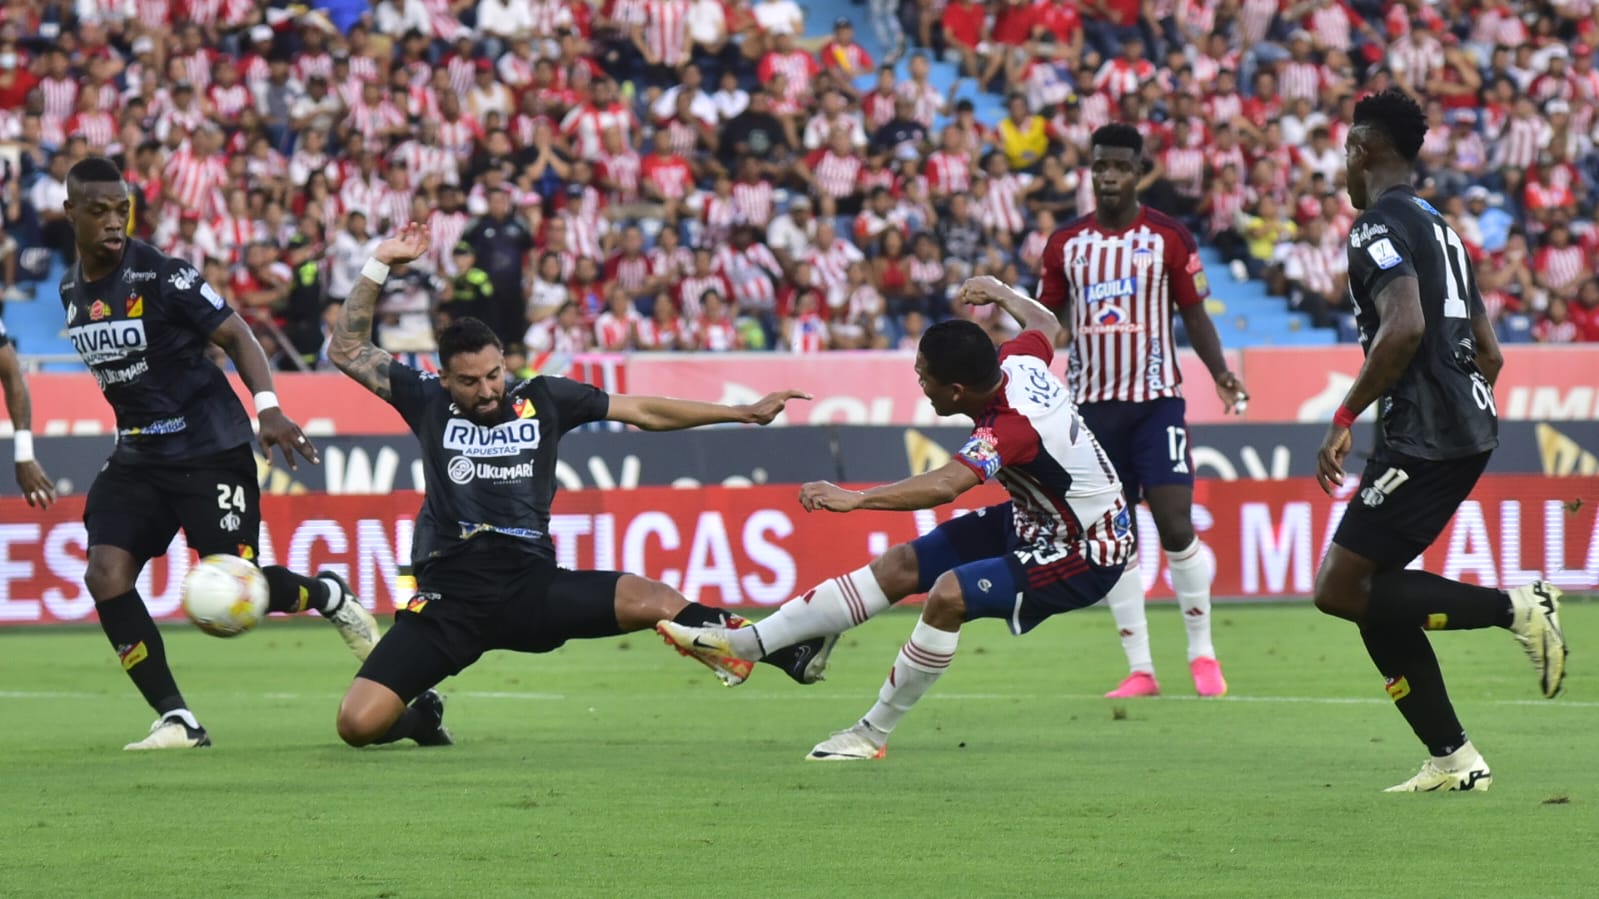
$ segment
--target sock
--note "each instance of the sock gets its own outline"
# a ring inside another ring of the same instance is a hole
[[[1201,542],[1196,538],[1187,548],[1167,554],[1172,583],[1188,634],[1188,658],[1190,662],[1201,657],[1215,658],[1215,650],[1212,641],[1211,616],[1211,578]]]
[[[406,739],[437,725],[432,715],[412,704],[406,707],[402,714],[384,735],[373,741],[374,744],[386,744]]]
[[[162,713],[162,720],[168,720],[176,718],[184,723],[190,728],[196,730],[202,729],[193,713],[186,708],[178,708]]]
[[[892,731],[906,712],[917,702],[948,667],[957,648],[959,633],[940,630],[919,619],[910,638],[900,649],[889,675],[880,690],[878,701],[862,720],[886,734]]]
[[[891,603],[867,565],[844,576],[831,579],[782,605],[777,612],[751,627],[731,632],[732,644],[736,654],[743,658],[758,659],[764,655],[812,638],[842,633],[889,607]]]
[[[724,610],[703,605],[698,603],[690,602],[673,618],[673,622],[691,627],[722,626],[729,624],[729,614]]]
[[[1368,626],[1360,631],[1369,654],[1386,681],[1386,690],[1417,736],[1435,758],[1448,756],[1465,744],[1466,739],[1463,728],[1453,710],[1436,657],[1424,631],[1414,627],[1392,628],[1373,628]]]
[[[165,658],[163,640],[138,592],[135,588],[96,605],[101,626],[119,657],[122,666],[150,706],[162,716],[187,708]]]
[[[1154,673],[1145,611],[1144,596],[1137,558],[1133,557],[1121,578],[1106,596],[1105,601],[1112,613],[1131,672]]]
[[[1507,593],[1494,589],[1452,581],[1425,571],[1399,570],[1373,575],[1366,621],[1367,626],[1422,628],[1426,630],[1478,629],[1492,627],[1511,627],[1514,609]]]
[[[331,582],[298,574],[282,566],[264,566],[262,571],[269,585],[269,611],[294,614],[313,609],[326,613],[342,603],[342,595],[334,596]]]

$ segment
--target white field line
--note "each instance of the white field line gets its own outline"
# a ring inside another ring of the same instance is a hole
[[[1196,696],[1165,696],[1153,699],[1119,700],[1134,706],[1167,702],[1198,702],[1223,705],[1256,703],[1322,705],[1391,705],[1391,701],[1381,697],[1315,697],[1230,695],[1219,699],[1202,699]],[[928,700],[952,702],[1050,701],[1107,701],[1096,694],[935,693],[927,695]],[[569,695],[542,692],[494,691],[445,691],[448,696],[471,699],[552,702],[576,701],[593,702],[599,695]],[[123,702],[130,699],[125,692],[103,693],[64,691],[34,691],[0,690],[0,700],[105,700]],[[307,700],[337,702],[342,693],[248,692],[212,693],[200,691],[195,696],[248,700],[290,701]],[[725,695],[747,701],[791,702],[800,699],[832,701],[848,698],[832,693],[798,691],[764,692],[739,690]],[[1515,699],[1465,701],[1469,704],[1503,706],[1531,706],[1588,709],[1599,709],[1599,701]]]

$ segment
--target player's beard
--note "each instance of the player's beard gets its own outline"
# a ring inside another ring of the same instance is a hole
[[[466,417],[475,424],[485,427],[491,427],[501,422],[504,405],[504,399],[503,394],[495,398],[492,408],[485,409],[476,404],[458,404],[465,412]]]

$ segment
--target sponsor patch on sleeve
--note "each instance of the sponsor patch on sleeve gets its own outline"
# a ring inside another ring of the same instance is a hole
[[[1197,274],[1203,270],[1203,264],[1197,252],[1190,254],[1186,264],[1186,271],[1190,274]]]
[[[960,458],[981,474],[984,480],[990,479],[999,471],[1003,464],[998,449],[998,438],[990,428],[979,428],[974,431],[969,439],[957,453]]]
[[[1400,255],[1389,238],[1382,238],[1372,243],[1366,250],[1374,262],[1380,269],[1386,270],[1398,265],[1403,261]]]
[[[220,310],[225,306],[225,299],[208,283],[202,281],[200,289],[201,295],[215,308]]]

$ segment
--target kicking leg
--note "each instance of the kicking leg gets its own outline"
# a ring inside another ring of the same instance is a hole
[[[246,446],[231,463],[197,474],[173,504],[190,545],[201,555],[230,554],[257,560],[260,524],[260,490],[256,479],[254,455]],[[268,607],[271,612],[296,614],[315,609],[333,625],[356,658],[363,661],[371,654],[380,633],[377,622],[338,574],[325,571],[313,579],[277,565],[261,568],[269,587]],[[225,514],[219,519],[219,506]]]
[[[751,627],[712,635],[685,633],[669,627],[662,633],[680,647],[698,638],[725,639],[729,654],[746,659],[755,659],[805,640],[833,636],[860,624],[906,597],[930,591],[939,575],[962,564],[1004,554],[1013,526],[1011,505],[1004,503],[951,519],[913,542],[896,546],[867,566],[828,581],[783,604],[778,611]]]

